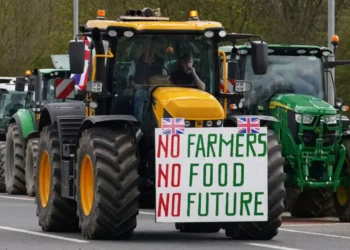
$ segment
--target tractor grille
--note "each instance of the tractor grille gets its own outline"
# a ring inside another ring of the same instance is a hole
[[[81,124],[85,117],[62,117],[57,121],[59,121],[60,133],[62,143],[71,143],[75,145],[78,134],[79,129],[81,125]]]
[[[317,124],[315,120],[312,124],[308,125],[303,124],[305,125],[304,126],[314,127],[314,129],[312,130],[304,130],[302,136],[304,144],[309,147],[313,147],[316,145],[316,141],[319,135],[319,134],[316,128],[318,128],[320,124],[320,120],[317,120]],[[324,125],[323,128],[323,137],[322,137],[324,141],[323,144],[325,146],[331,146],[335,144],[338,137],[338,131],[336,130],[331,130],[328,128],[333,128],[337,127],[337,123],[333,125]],[[295,113],[293,112],[288,112],[288,126],[292,134],[295,141],[297,145],[301,144],[301,142],[298,136],[299,128],[300,124],[295,121]]]
[[[330,146],[335,144],[338,136],[337,131],[333,130],[328,130],[330,129],[326,126],[324,126],[323,131],[323,145],[326,146]],[[313,130],[305,130],[302,137],[304,142],[305,146],[312,146],[316,145],[316,139],[318,138],[319,134]]]

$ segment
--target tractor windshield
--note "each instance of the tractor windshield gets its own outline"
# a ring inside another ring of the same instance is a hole
[[[16,113],[18,109],[25,108],[26,99],[27,93],[26,91],[16,91],[0,89],[0,99],[1,97],[0,106],[0,119],[2,120],[7,117],[11,117],[14,113]]]
[[[269,55],[269,61],[268,72],[264,75],[255,75],[251,66],[251,57],[249,54],[246,61],[245,79],[253,82],[252,94],[256,96],[259,102],[269,99],[273,94],[282,92],[285,93],[292,93],[309,95],[323,99],[324,95],[322,59],[314,56],[274,55]]]
[[[182,62],[186,59],[191,59],[196,75],[206,84],[206,91],[210,92],[214,92],[214,46],[211,40],[202,35],[190,35],[137,35],[129,38],[125,37],[118,40],[115,55],[116,61],[114,75],[116,89],[118,96],[133,95],[135,84],[139,87],[146,88],[157,86],[169,86],[168,79],[173,77],[175,86],[192,87],[197,87],[193,84],[192,75],[184,71],[188,69]]]

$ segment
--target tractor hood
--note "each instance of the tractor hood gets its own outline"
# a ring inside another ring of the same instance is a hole
[[[276,106],[280,106],[287,109],[295,111],[297,113],[305,114],[320,115],[328,115],[337,114],[336,109],[328,103],[318,98],[307,95],[295,94],[276,94],[271,100],[270,105],[270,109]]]
[[[199,119],[206,120],[210,119],[215,120],[224,118],[224,111],[222,106],[215,97],[208,93],[199,89],[178,87],[158,87],[153,93],[153,97],[158,109],[160,107],[172,117],[180,117],[191,120],[197,120]]]

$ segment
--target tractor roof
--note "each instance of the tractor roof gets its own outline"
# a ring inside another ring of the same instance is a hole
[[[268,44],[269,52],[269,54],[278,54],[278,55],[282,54],[287,55],[296,54],[305,55],[305,53],[308,55],[312,54],[313,55],[317,55],[317,54],[321,55],[328,56],[332,54],[332,50],[326,47],[324,47],[313,45],[300,45],[278,44]],[[220,50],[227,54],[230,54],[233,46],[229,45],[227,46],[223,46],[219,47],[219,51]],[[246,44],[244,45],[238,45],[235,47],[239,50],[245,50],[249,52],[251,48],[251,46]],[[303,52],[300,51],[305,51]],[[310,52],[308,53],[305,52]]]
[[[296,50],[302,49],[313,50],[326,50],[332,52],[329,48],[320,46],[312,45],[299,45],[281,44],[269,44],[268,47],[272,49],[279,49]],[[241,45],[236,47],[239,49],[245,49],[249,50],[251,47],[248,45]]]
[[[115,28],[117,29],[119,28],[123,30],[131,30],[140,32],[151,31],[203,31],[208,30],[225,29],[220,22],[212,21],[200,21],[198,17],[198,11],[190,11],[190,16],[189,20],[185,21],[170,21],[168,17],[162,17],[160,13],[160,9],[155,9],[145,8],[142,10],[127,10],[125,15],[122,15],[115,20],[107,20],[105,17],[105,10],[99,10],[97,16],[96,20],[89,20],[83,28],[89,30],[94,28],[98,28],[103,30],[107,30]]]
[[[43,74],[49,74],[55,72],[66,72],[70,70],[68,69],[59,69],[51,68],[47,68],[45,69],[39,69],[39,71]]]
[[[213,21],[183,21],[185,22],[177,21],[129,21],[125,22],[125,21],[101,20],[91,20],[86,23],[86,28],[90,29],[96,27],[102,29],[106,29],[109,27],[114,27],[129,28],[140,31],[149,30],[193,30],[200,31],[208,29],[223,28],[221,23]]]

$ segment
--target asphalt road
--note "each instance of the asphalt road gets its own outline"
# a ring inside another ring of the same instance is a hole
[[[142,210],[138,218],[138,226],[132,239],[126,242],[114,241],[90,241],[83,238],[80,233],[58,234],[50,234],[42,232],[38,225],[37,218],[35,214],[35,205],[33,199],[25,196],[9,196],[5,194],[0,194],[0,249],[14,250],[33,249],[37,250],[76,249],[82,249],[87,250],[92,249],[101,250],[105,249],[132,250],[143,249],[141,250],[153,249],[199,249],[203,250],[222,249],[241,249],[248,250],[265,249],[298,250],[349,249],[350,239],[350,224],[341,224],[334,218],[303,220],[285,217],[284,222],[277,237],[270,241],[234,241],[226,238],[223,232],[212,234],[183,234],[176,231],[173,224],[154,222],[154,212],[150,210]]]

